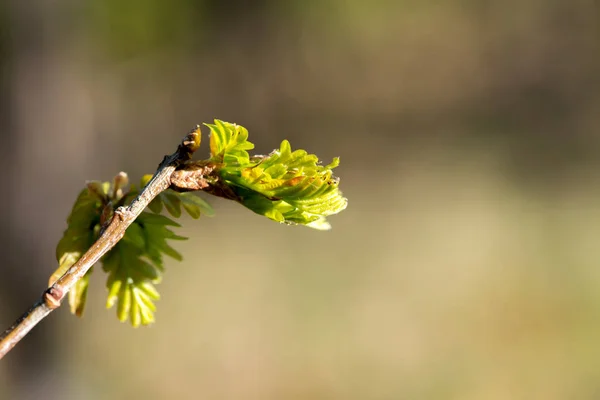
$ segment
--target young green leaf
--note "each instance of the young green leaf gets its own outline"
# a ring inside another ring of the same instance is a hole
[[[117,318],[123,322],[129,319],[134,327],[141,325],[147,325],[154,322],[154,313],[156,309],[153,301],[160,299],[153,285],[160,281],[160,271],[142,258],[142,251],[129,243],[121,241],[102,259],[103,269],[108,273],[107,288],[109,292],[106,305],[108,309],[117,304]]]
[[[246,150],[254,149],[254,144],[248,141],[248,133],[247,129],[241,126],[216,119],[214,124],[205,124],[210,130],[210,138],[211,160],[218,163],[243,165],[249,164],[249,156]]]
[[[87,188],[81,191],[72,209],[71,213],[67,219],[68,226],[57,246],[56,255],[59,266],[57,270],[52,274],[49,280],[49,285],[51,285],[70,268],[95,241],[99,228],[100,217],[103,206],[99,198],[93,192],[92,194]]]
[[[86,303],[90,277],[93,271],[93,267],[88,270],[88,271],[75,285],[69,293],[70,312],[80,317],[83,315]]]
[[[215,215],[213,208],[204,200],[191,192],[186,192],[182,193],[179,193],[179,197],[181,204],[189,215],[194,219],[198,219],[201,215],[205,215],[211,217]],[[173,193],[178,193],[176,192],[173,191]]]
[[[236,194],[240,203],[255,212],[278,222],[304,225],[320,230],[331,229],[325,218],[346,209],[347,201],[339,189],[339,179],[332,175],[332,170],[340,164],[337,157],[328,165],[322,166],[316,156],[303,150],[292,151],[288,141],[284,140],[279,148],[266,157],[255,158],[255,163],[243,166],[235,165],[225,165],[220,171],[220,175]]]
[[[163,253],[177,260],[182,261],[182,256],[167,243],[167,239],[178,240],[186,240],[187,238],[177,235],[167,227],[172,226],[179,227],[180,225],[165,216],[146,212],[142,212],[135,223],[140,225],[143,229],[146,246],[144,255],[159,269],[163,271]]]
[[[154,321],[154,312],[156,308],[153,302],[159,299],[159,295],[153,285],[159,282],[164,269],[163,255],[167,255],[180,261],[183,257],[167,243],[167,239],[178,240],[188,239],[177,235],[168,227],[180,225],[165,216],[143,211],[133,224],[129,226],[123,238],[102,260],[103,268],[108,274],[107,286],[109,293],[106,305],[108,309],[117,304],[117,316],[120,321],[129,320],[134,327],[150,324]]]
[[[181,255],[167,243],[167,239],[182,240],[187,239],[177,235],[169,228],[180,226],[168,217],[147,212],[143,213],[129,226],[120,242],[101,260],[104,270],[109,273],[107,285],[109,292],[107,307],[117,304],[117,314],[121,321],[129,319],[134,326],[149,324],[153,321],[155,308],[153,301],[158,300],[159,296],[153,285],[159,282],[161,273],[164,269],[163,262],[163,255],[167,255],[178,260],[182,259]],[[57,247],[57,258],[60,266],[50,278],[50,286],[71,267],[94,242],[99,234],[101,221],[108,220],[114,206],[131,202],[139,192],[133,186],[128,193],[123,193],[123,187],[127,182],[127,176],[121,172],[113,181],[113,186],[106,182],[91,181],[79,195],[67,220],[68,226]],[[202,214],[213,214],[212,210],[208,204],[191,193],[178,193],[170,189],[161,193],[153,204],[155,209],[164,205],[171,215],[179,217],[183,207],[193,218],[197,218]],[[71,312],[79,316],[83,315],[92,268],[68,294]],[[143,187],[151,176],[145,176],[141,181]]]

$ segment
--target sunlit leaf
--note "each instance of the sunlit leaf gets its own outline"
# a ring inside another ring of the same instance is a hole
[[[313,228],[322,230],[331,229],[326,217],[340,212],[346,208],[347,202],[339,189],[339,180],[332,175],[332,169],[339,165],[339,159],[335,158],[328,166],[322,166],[316,156],[303,150],[292,151],[289,141],[284,140],[279,149],[265,157],[261,157],[254,163],[244,166],[235,165],[231,166],[226,165],[221,169],[220,174],[238,196],[238,201],[248,208],[275,221],[292,224],[301,224]]]
[[[127,229],[121,241],[108,253],[102,259],[103,268],[108,274],[107,286],[108,290],[107,307],[117,306],[117,317],[123,321],[129,319],[134,326],[144,325],[154,321],[155,301],[160,298],[153,284],[160,282],[164,254],[181,261],[181,254],[168,244],[167,240],[182,240],[187,238],[177,235],[169,228],[180,227],[178,223],[163,215],[144,212]],[[100,220],[108,202],[118,203],[121,198],[130,201],[139,194],[133,186],[129,193],[123,193],[122,187],[126,182],[126,175],[122,173],[115,178],[116,189],[105,182],[89,182],[86,188],[79,195],[67,220],[68,226],[57,247],[57,256],[59,267],[50,279],[50,285],[67,271],[97,239],[100,228]],[[212,213],[212,209],[202,200],[190,193],[179,193],[169,190],[154,204],[162,208],[163,203],[168,204],[167,209],[172,215],[180,216],[182,207],[196,219],[201,213]],[[71,311],[80,317],[84,312],[91,270],[71,289],[68,296]],[[140,184],[141,188],[149,181],[150,176],[145,176]]]
[[[108,309],[116,305],[117,316],[120,321],[125,321],[129,319],[133,326],[146,325],[154,321],[154,313],[156,309],[153,300],[158,300],[158,294],[152,285],[160,280],[160,270],[142,258],[143,252],[138,248],[122,240],[108,253],[103,258],[103,269],[108,273],[107,288],[109,293],[106,304]]]
[[[246,150],[254,149],[254,144],[248,141],[248,131],[244,127],[234,124],[215,119],[214,124],[205,124],[210,130],[210,138],[211,160],[228,165],[229,164],[245,165],[249,163],[249,156]]]

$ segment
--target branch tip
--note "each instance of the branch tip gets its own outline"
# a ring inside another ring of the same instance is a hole
[[[170,179],[171,175],[179,165],[191,159],[192,154],[199,148],[201,139],[200,134],[200,127],[196,125],[196,128],[186,135],[174,154],[165,157],[158,167],[156,172],[141,192],[127,207],[121,206],[115,209],[112,217],[106,227],[101,231],[100,236],[92,246],[61,276],[43,293],[39,300],[6,331],[0,337],[0,360],[8,352],[36,325],[52,311],[59,307],[63,298],[87,272],[106,253],[122,238],[127,228],[158,194],[171,185]],[[126,174],[120,172],[115,178],[115,186],[125,185],[127,180]],[[87,182],[88,190],[95,193],[102,193],[97,182]],[[106,196],[102,195],[103,201]]]
[[[199,125],[195,125],[197,126],[189,132],[184,138],[182,142],[182,146],[191,158],[191,154],[195,152],[200,147],[201,139],[201,130]]]

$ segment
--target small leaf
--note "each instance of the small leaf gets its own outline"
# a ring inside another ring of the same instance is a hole
[[[136,221],[137,222],[143,225],[149,225],[147,224],[156,225],[171,226],[180,227],[180,224],[163,215],[158,214],[154,214],[146,212],[142,212]]]
[[[159,197],[156,197],[149,203],[148,207],[151,211],[157,214],[161,213],[161,212],[163,208],[163,203]]]
[[[181,216],[181,201],[177,195],[173,191],[169,190],[165,190],[165,191],[161,193],[161,198],[167,210],[173,217],[178,218]]]
[[[182,211],[182,207],[192,218],[196,219],[202,215],[213,216],[214,212],[212,208],[207,202],[190,192],[185,192],[181,193],[170,189],[167,189],[158,194],[149,205],[148,207],[154,214],[161,214],[164,205],[170,215],[176,218],[180,218]]]
[[[99,221],[102,205],[99,199],[86,188],[79,195],[67,220],[68,226],[57,246],[56,251],[56,255],[59,266],[49,279],[49,287],[68,270],[83,254],[93,243],[97,235]]]
[[[134,222],[127,229],[122,239],[123,240],[131,244],[141,250],[145,250],[146,246],[144,234],[142,227],[138,223]]]
[[[80,280],[76,282],[75,286],[69,291],[69,296],[70,312],[80,317],[83,315],[87,298],[90,277],[93,271],[93,266],[87,272]]]
[[[144,252],[125,241],[120,241],[103,259],[103,268],[109,275],[107,282],[107,288],[109,293],[106,305],[108,309],[117,304],[117,316],[120,321],[130,320],[132,326],[146,325],[154,321],[153,314],[156,308],[152,300],[159,300],[159,295],[152,283],[160,281],[160,270],[143,259]],[[162,228],[166,229],[163,224]]]
[[[216,162],[222,162],[226,164],[233,164],[244,165],[249,163],[249,156],[246,150],[254,149],[254,144],[248,141],[248,132],[244,127],[234,124],[215,119],[214,124],[205,124],[210,130],[210,137],[211,159]]]
[[[143,282],[137,287],[141,290],[147,295],[148,299],[153,300],[159,300],[160,296],[154,285],[148,282]]]
[[[153,302],[160,298],[153,284],[160,281],[163,268],[163,255],[167,255],[178,260],[182,259],[181,254],[174,249],[166,241],[187,239],[176,234],[168,228],[180,225],[165,216],[143,211],[127,230],[123,238],[102,260],[103,268],[109,275],[107,282],[108,296],[106,305],[108,309],[117,305],[117,317],[122,321],[129,319],[133,326],[146,325],[153,322],[156,308]]]
[[[131,292],[128,287],[130,285],[126,284],[122,285],[119,293],[117,305],[117,315],[118,319],[122,322],[126,321],[129,315],[129,312],[131,308]]]
[[[200,215],[205,215],[211,217],[215,215],[213,208],[204,200],[193,193],[189,192],[183,192],[179,196],[181,203],[186,211],[192,218],[196,219],[200,217]]]
[[[109,292],[107,297],[106,308],[112,308],[118,299],[118,295],[120,291],[123,281],[115,278],[114,274],[109,276],[107,283],[107,288]]]
[[[320,218],[315,221],[308,223],[307,226],[314,229],[319,230],[330,230],[331,226],[329,222],[324,218]]]
[[[86,185],[88,190],[89,194],[95,196],[96,198],[106,204],[108,197],[109,186],[105,183],[98,181],[88,181]]]

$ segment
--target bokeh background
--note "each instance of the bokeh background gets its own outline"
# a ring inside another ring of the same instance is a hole
[[[77,193],[88,179],[108,180],[123,169],[135,180],[153,169],[193,125],[218,118],[246,126],[259,154],[268,152],[284,138],[326,160],[340,155],[341,188],[349,199],[349,209],[331,219],[333,230],[325,233],[299,227],[280,226],[223,199],[213,199],[217,217],[185,222],[179,232],[192,238],[175,246],[186,256],[184,262],[168,262],[155,326],[135,330],[117,321],[114,310],[105,310],[104,275],[94,275],[86,315],[79,320],[60,308],[0,362],[0,399],[491,399],[599,399],[600,395],[600,93],[598,2],[591,0],[308,1],[128,0],[2,0],[0,8],[0,329],[7,327],[38,297],[56,266],[54,251]]]

